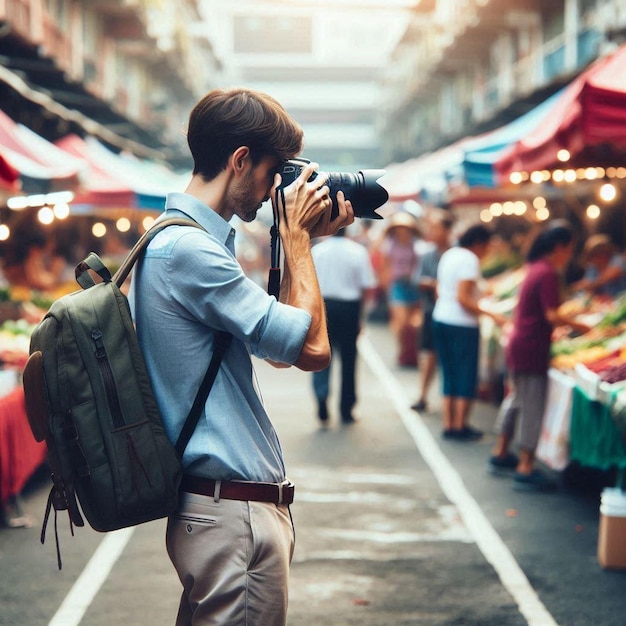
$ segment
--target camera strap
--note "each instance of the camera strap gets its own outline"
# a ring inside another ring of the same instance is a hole
[[[285,205],[284,190],[279,186],[275,192],[275,201],[273,204],[273,224],[270,230],[270,246],[271,266],[269,272],[268,285],[267,292],[278,300],[280,290],[281,274],[281,243],[279,231],[280,221],[280,216],[279,199],[284,208]]]

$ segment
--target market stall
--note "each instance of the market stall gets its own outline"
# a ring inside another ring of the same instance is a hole
[[[24,392],[21,386],[17,386],[9,393],[3,397],[0,406],[0,500],[1,510],[5,512],[5,522],[12,526],[23,525],[23,515],[17,499],[28,480],[45,461],[47,452],[45,443],[35,441],[28,423],[25,410]]]
[[[502,182],[508,182],[512,174],[522,171],[529,172],[554,168],[565,162],[571,167],[592,165],[617,165],[626,145],[626,46],[622,46],[614,52],[599,59],[565,88],[558,98],[549,115],[534,129],[509,147],[493,164]]]
[[[54,145],[0,112],[0,516],[13,525],[20,525],[19,494],[30,477],[45,460],[45,445],[36,442],[31,433],[24,407],[21,373],[28,355],[30,334],[55,299],[78,288],[73,275],[75,265],[93,250],[100,254],[114,271],[119,259],[124,258],[130,246],[150,224],[164,205],[166,190],[182,189],[183,179],[162,165],[144,161],[130,155],[116,155],[94,139],[70,135]]]
[[[25,409],[24,391],[21,385],[21,373],[28,354],[29,338],[32,326],[23,320],[16,321],[8,320],[0,324],[0,511],[6,524],[14,526],[26,525],[28,519],[23,516],[19,502],[19,495],[28,480],[46,459],[46,444],[36,442],[31,432]]]
[[[626,470],[626,420],[618,421],[615,416],[620,412],[626,417],[626,292],[613,298],[576,294],[562,305],[563,312],[576,317],[590,326],[591,330],[579,336],[566,326],[554,332],[551,367],[549,374],[548,395],[543,418],[543,427],[536,453],[538,459],[556,471],[562,471],[574,460],[582,465],[604,470],[615,467]],[[510,316],[517,302],[518,292],[524,273],[524,267],[508,271],[492,279],[490,296],[485,299],[485,305],[494,310]],[[486,377],[493,377],[495,372],[505,369],[503,350],[506,343],[506,330],[492,324],[483,328],[484,352],[492,369],[482,373]]]

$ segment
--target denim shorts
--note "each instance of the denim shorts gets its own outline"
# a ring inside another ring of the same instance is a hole
[[[391,285],[388,293],[389,302],[393,304],[416,304],[419,299],[418,287],[408,279],[397,279]]]

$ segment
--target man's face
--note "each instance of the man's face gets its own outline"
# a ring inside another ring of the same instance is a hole
[[[448,244],[449,236],[447,228],[439,221],[436,220],[431,223],[430,228],[430,238],[433,243],[438,246],[442,247]]]
[[[274,176],[277,171],[279,163],[278,158],[266,156],[255,166],[250,158],[248,168],[233,191],[229,199],[231,205],[232,212],[245,222],[250,222],[254,220],[263,202],[269,199],[270,191],[274,181]]]

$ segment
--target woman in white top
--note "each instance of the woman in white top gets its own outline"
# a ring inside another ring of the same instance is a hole
[[[475,225],[468,228],[459,239],[458,246],[451,248],[442,255],[437,269],[437,287],[438,297],[433,313],[433,329],[436,351],[442,377],[443,389],[443,438],[462,440],[479,439],[483,433],[468,424],[469,414],[477,391],[479,346],[479,314],[490,314],[499,324],[504,321],[500,316],[491,314],[480,307],[479,302],[478,282],[481,277],[480,260],[487,255],[492,232],[484,225]]]

